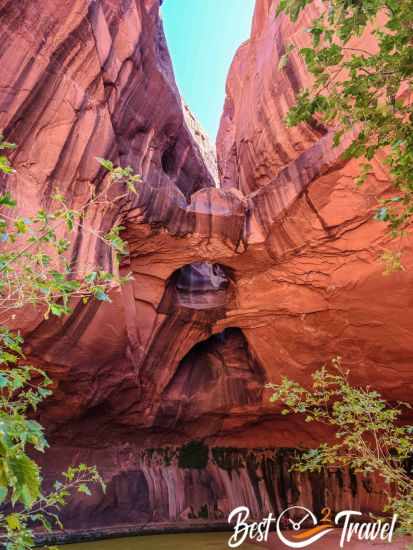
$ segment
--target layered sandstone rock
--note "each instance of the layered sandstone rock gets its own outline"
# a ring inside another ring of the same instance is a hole
[[[412,399],[412,380],[413,318],[409,313],[413,258],[407,242],[404,259],[407,271],[385,278],[377,256],[389,245],[386,228],[372,219],[377,199],[390,191],[385,171],[377,159],[374,173],[360,191],[354,185],[357,163],[340,161],[341,150],[332,147],[330,131],[316,124],[288,130],[282,120],[298,88],[310,81],[300,60],[294,56],[283,73],[276,67],[288,41],[305,41],[303,30],[316,11],[311,6],[296,24],[274,16],[275,1],[257,0],[251,37],[236,54],[228,80],[226,101],[218,139],[218,155],[222,186],[216,187],[214,160],[205,138],[178,95],[159,17],[158,0],[101,0],[35,4],[0,1],[0,26],[3,37],[0,123],[8,140],[19,144],[13,162],[18,174],[8,181],[23,213],[49,206],[51,190],[58,183],[74,207],[82,203],[91,185],[98,187],[104,177],[93,157],[102,156],[132,167],[144,177],[137,197],[128,197],[121,204],[89,213],[97,229],[108,227],[114,220],[122,220],[131,255],[123,269],[133,272],[133,281],[112,295],[112,303],[78,304],[69,318],[46,321],[28,313],[16,323],[26,332],[27,352],[33,362],[46,369],[55,381],[55,393],[40,412],[55,449],[44,460],[50,477],[76,458],[98,463],[110,482],[107,501],[98,496],[92,503],[75,503],[68,516],[74,527],[92,516],[104,522],[148,521],[149,509],[151,521],[174,519],[189,508],[224,507],[250,502],[252,492],[262,510],[267,509],[269,494],[282,491],[283,481],[274,473],[265,489],[241,474],[242,481],[225,478],[225,469],[210,463],[203,473],[164,463],[163,470],[140,458],[142,449],[175,447],[202,438],[210,447],[277,448],[313,444],[327,435],[320,429],[280,415],[262,388],[267,380],[277,382],[284,373],[306,384],[313,370],[339,352],[357,382],[372,383],[390,398]],[[72,257],[81,265],[106,259],[90,235],[79,234]],[[351,480],[336,480],[327,486],[341,507],[343,495],[351,495]],[[136,494],[142,494],[142,515],[131,513]],[[303,479],[298,492],[309,497],[308,480]],[[381,499],[375,494],[363,507],[374,508]],[[325,503],[325,494],[314,487],[313,497]],[[294,491],[285,502],[298,502],[300,496]]]

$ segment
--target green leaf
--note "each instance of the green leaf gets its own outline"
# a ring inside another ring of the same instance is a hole
[[[67,210],[64,215],[64,216],[68,230],[71,231],[73,230],[74,226],[74,211],[72,210]]]
[[[91,495],[91,492],[89,488],[86,484],[83,483],[78,486],[78,492],[81,493],[85,494],[89,496]]]
[[[106,159],[100,157],[96,157],[97,160],[102,167],[109,171],[112,171],[114,168],[114,166],[112,162]]]
[[[4,173],[5,174],[13,174],[15,171],[11,166],[9,161],[6,156],[2,155],[0,155],[0,171]]]
[[[61,305],[57,304],[50,304],[50,310],[52,314],[59,317],[65,314],[67,311],[65,307]]]
[[[17,232],[23,234],[27,232],[27,226],[25,220],[22,218],[17,218],[15,221],[15,225]]]
[[[0,195],[0,204],[1,206],[5,206],[10,208],[15,207],[17,203],[16,202],[11,196],[9,192],[7,192],[5,193]]]
[[[18,514],[13,513],[6,516],[6,521],[8,525],[11,530],[18,530],[20,527],[20,522]]]
[[[29,508],[40,495],[40,474],[38,465],[35,462],[22,452],[20,452],[8,460],[8,465],[12,474],[16,480],[16,482],[13,488],[12,503],[14,504],[18,501],[20,501]]]
[[[94,271],[85,276],[85,280],[87,283],[91,283],[95,281],[97,277],[97,273],[98,272]]]
[[[4,141],[4,137],[1,133],[0,136],[0,150],[10,149],[12,150],[16,148],[16,144]]]

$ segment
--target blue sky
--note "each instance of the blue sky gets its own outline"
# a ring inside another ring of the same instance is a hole
[[[161,10],[168,44],[173,63],[177,84],[186,102],[214,143],[225,97],[225,84],[230,64],[238,46],[249,37],[255,0],[164,0]]]

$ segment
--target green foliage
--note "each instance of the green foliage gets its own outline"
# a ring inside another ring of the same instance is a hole
[[[58,513],[61,508],[66,505],[74,491],[90,495],[90,486],[98,484],[105,491],[105,484],[94,466],[88,466],[83,463],[78,466],[69,468],[62,476],[62,481],[56,481],[53,490],[45,494],[39,492],[29,505],[23,502],[24,506],[6,515],[0,513],[0,521],[2,525],[2,535],[6,541],[5,550],[26,550],[35,546],[33,526],[41,527],[48,532],[55,528],[62,528]],[[33,462],[32,469],[39,470],[38,466]]]
[[[99,233],[87,224],[87,210],[98,204],[112,204],[122,199],[132,190],[136,194],[136,183],[141,179],[132,173],[131,168],[116,168],[108,161],[99,160],[105,166],[110,167],[110,178],[97,196],[92,193],[90,197],[80,209],[74,210],[68,207],[62,194],[57,191],[53,194],[54,208],[49,212],[40,209],[34,216],[25,218],[13,216],[6,211],[15,208],[16,203],[8,192],[0,195],[0,204],[4,209],[0,216],[0,242],[4,243],[0,255],[0,313],[8,313],[29,304],[44,308],[45,319],[51,314],[61,316],[71,312],[71,300],[82,298],[85,302],[92,296],[101,301],[110,301],[109,290],[129,280],[129,276],[119,277],[119,264],[121,257],[128,253],[127,247],[120,234],[124,227],[116,224],[105,234]],[[106,250],[112,255],[113,270],[109,272],[95,265],[93,270],[79,273],[72,264],[71,253],[73,238],[79,230],[89,232],[106,246]],[[126,191],[114,197],[109,195],[114,183],[126,185]]]
[[[111,161],[97,157],[97,159],[101,166],[109,172],[111,177],[112,181],[118,182],[120,181],[126,185],[127,190],[137,195],[136,185],[142,181],[141,175],[134,174],[133,169],[129,166],[124,168],[120,167],[115,167]]]
[[[95,467],[81,465],[69,468],[63,475],[63,481],[55,483],[54,490],[46,494],[42,492],[42,482],[40,466],[26,453],[31,448],[43,453],[48,446],[42,426],[36,421],[29,417],[31,411],[35,411],[38,405],[51,394],[50,388],[51,381],[44,372],[29,365],[20,364],[24,358],[22,347],[23,341],[21,337],[10,332],[5,327],[0,327],[0,503],[9,502],[12,507],[12,512],[8,514],[0,513],[0,536],[5,537],[5,550],[25,550],[34,546],[33,526],[39,525],[49,531],[53,528],[61,526],[57,513],[75,489],[81,493],[90,494],[90,485],[99,484],[104,490],[104,484]]]
[[[7,156],[4,155],[0,155],[0,172],[2,172],[5,174],[10,174],[14,173],[14,171],[10,164],[9,160],[8,160]],[[9,143],[5,141],[4,142],[3,136],[4,135],[0,134],[0,150],[15,149],[15,144]],[[1,201],[0,202],[0,204],[4,204]]]
[[[123,227],[118,224],[105,234],[101,234],[87,224],[87,211],[96,204],[110,205],[123,198],[131,191],[136,192],[135,185],[141,179],[129,168],[123,169],[101,159],[100,163],[109,171],[109,177],[99,194],[93,194],[79,210],[70,209],[59,191],[53,195],[54,207],[50,211],[40,210],[31,218],[15,217],[12,212],[17,203],[7,191],[0,196],[0,240],[3,244],[0,253],[0,312],[6,320],[17,310],[29,304],[40,308],[46,320],[50,315],[60,317],[71,312],[71,304],[82,299],[85,303],[92,297],[101,301],[110,301],[109,292],[130,278],[119,276],[119,263],[122,256],[129,252],[120,235]],[[98,484],[104,491],[105,485],[95,467],[82,464],[70,467],[63,475],[62,481],[56,481],[52,491],[43,493],[40,467],[28,454],[32,449],[43,453],[48,446],[42,426],[30,417],[41,402],[51,394],[51,380],[43,371],[25,363],[22,336],[11,332],[1,320],[0,329],[0,504],[8,504],[12,511],[8,514],[0,513],[0,536],[7,550],[25,550],[35,546],[34,529],[40,527],[48,531],[61,525],[58,514],[74,491],[87,496],[91,494],[91,486]],[[113,270],[109,272],[95,265],[91,271],[79,272],[73,265],[70,254],[74,237],[79,230],[90,233],[104,244],[112,257]],[[0,156],[0,171],[7,175],[14,172],[6,156]],[[126,191],[113,197],[113,185],[126,187]],[[13,149],[14,145],[4,142],[0,135],[0,149]]]
[[[318,422],[333,428],[335,435],[335,442],[321,444],[318,448],[308,450],[301,455],[294,467],[300,472],[319,471],[325,467],[348,467],[359,473],[377,473],[390,488],[386,510],[398,514],[401,530],[413,535],[413,480],[406,469],[406,464],[412,453],[413,445],[413,427],[401,423],[402,408],[411,406],[400,402],[396,408],[387,403],[378,392],[371,389],[352,386],[349,380],[349,372],[342,369],[341,358],[335,358],[332,370],[324,367],[312,374],[312,385],[309,390],[284,376],[280,385],[268,384],[274,393],[271,398],[271,402],[280,402],[284,404],[283,414],[299,413],[305,415],[305,422]]]
[[[179,468],[203,469],[207,466],[208,462],[209,449],[205,444],[200,441],[192,441],[187,444],[181,447],[179,451],[178,464]]]
[[[294,125],[316,119],[335,129],[334,144],[338,145],[344,135],[355,131],[356,136],[344,154],[345,158],[364,158],[366,161],[356,182],[362,185],[371,169],[370,162],[379,151],[383,151],[395,187],[399,195],[396,199],[384,199],[376,218],[389,223],[393,237],[397,236],[403,231],[413,212],[413,106],[410,95],[413,84],[413,0],[366,0],[360,1],[338,0],[324,0],[323,14],[313,20],[308,31],[311,36],[311,46],[299,50],[314,80],[314,86],[299,93],[296,104],[288,113],[287,124]],[[278,6],[278,13],[286,12],[294,22],[310,0],[281,0]],[[372,40],[368,50],[352,46],[351,40],[361,36],[368,26],[371,30]]]

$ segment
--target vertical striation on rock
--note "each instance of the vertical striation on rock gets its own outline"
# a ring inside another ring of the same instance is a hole
[[[108,482],[106,494],[93,493],[93,507],[88,498],[79,497],[75,506],[65,511],[64,523],[68,531],[104,530],[111,524],[113,530],[135,529],[146,524],[159,523],[167,528],[171,526],[216,524],[225,525],[229,513],[240,504],[247,506],[253,518],[263,518],[271,512],[276,516],[291,505],[306,506],[319,516],[324,506],[329,506],[332,510],[355,509],[366,515],[371,511],[380,513],[385,499],[384,493],[374,488],[375,477],[369,476],[362,480],[347,470],[309,474],[298,474],[290,471],[294,452],[290,449],[242,449],[215,447],[203,447],[191,442],[185,447],[149,448],[143,451],[133,446],[125,446],[111,455],[108,462],[107,453],[96,452],[80,453],[78,457],[99,463]],[[52,470],[57,474],[62,465],[61,456],[56,455]],[[191,453],[186,451],[191,446]]]
[[[296,94],[300,88],[309,84],[309,78],[302,61],[297,54],[291,54],[286,70],[279,70],[278,64],[289,43],[301,45],[305,36],[302,31],[319,12],[319,3],[313,2],[294,25],[285,15],[275,17],[277,2],[270,0],[264,0],[256,3],[250,39],[240,46],[233,60],[227,82],[225,104],[217,139],[219,172],[224,188],[236,187],[246,195],[271,183],[283,169],[318,141],[327,130],[317,125],[301,125],[296,128],[287,128],[283,120],[289,109],[294,103]]]

